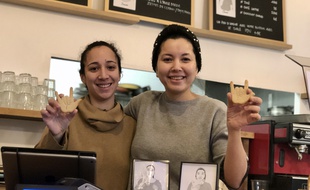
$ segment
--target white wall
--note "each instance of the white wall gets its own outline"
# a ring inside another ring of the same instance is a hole
[[[61,57],[71,59],[79,59],[79,55],[86,45],[95,40],[106,40],[115,42],[122,51],[124,67],[151,71],[151,54],[153,42],[162,28],[161,25],[143,22],[133,25],[122,24],[52,12],[4,3],[0,2],[0,71],[12,70],[18,73],[27,72],[38,77],[40,81],[49,76],[49,65],[51,56]],[[279,51],[244,45],[203,38],[199,38],[202,46],[203,65],[200,77],[208,80],[228,83],[233,80],[235,84],[243,84],[244,80],[248,78],[250,86],[283,91],[302,93],[306,92],[301,68],[283,55],[288,54],[309,57],[310,41],[310,0],[286,0],[286,9],[287,42],[294,47],[288,51]],[[206,27],[206,14],[207,4],[205,0],[196,0],[196,16],[195,23],[196,27]],[[7,127],[2,122],[0,128]],[[33,133],[39,133],[35,128]],[[12,120],[18,125],[19,121]],[[0,138],[0,145],[4,144]],[[14,134],[9,134],[13,139]]]
[[[37,121],[31,121],[17,120],[0,118],[0,147],[4,146],[25,147],[33,147],[39,140],[43,131],[45,125],[43,122]],[[2,158],[0,153],[0,167],[2,164]]]
[[[151,71],[150,59],[153,42],[158,33],[162,29],[161,25],[143,22],[135,25],[129,25],[68,15],[3,3],[0,3],[0,37],[1,41],[0,46],[0,70],[13,70],[17,72],[29,72],[41,79],[48,77],[49,69],[49,60],[51,56],[63,57],[77,60],[85,45],[95,40],[109,40],[115,42],[122,51],[124,67],[134,68]],[[226,83],[232,80],[237,84],[243,84],[244,79],[248,79],[251,86],[262,88],[301,93],[306,92],[300,67],[284,56],[286,53],[296,55],[308,57],[310,40],[308,36],[310,29],[310,2],[305,0],[286,1],[287,38],[288,44],[293,44],[293,49],[282,51],[273,50],[238,44],[203,38],[200,38],[202,48],[203,66],[200,77],[204,79]],[[200,27],[205,26],[206,20],[206,2],[202,0],[196,0],[196,12],[195,26]]]

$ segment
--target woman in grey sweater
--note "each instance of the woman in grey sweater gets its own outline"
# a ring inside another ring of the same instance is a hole
[[[159,34],[154,44],[152,59],[152,66],[157,76],[165,87],[165,92],[148,91],[133,98],[125,109],[125,113],[131,116],[137,120],[137,127],[132,146],[132,154],[133,158],[149,160],[170,160],[170,190],[177,190],[180,182],[180,170],[181,162],[207,162],[218,163],[221,167],[221,178],[229,188],[238,188],[241,184],[247,172],[247,157],[242,144],[240,131],[243,126],[260,119],[259,111],[262,101],[260,97],[251,96],[247,102],[243,104],[236,104],[232,102],[232,93],[227,93],[228,103],[227,107],[223,102],[205,96],[201,96],[192,92],[190,88],[196,76],[201,68],[201,57],[199,41],[195,35],[187,28],[179,25],[169,25]],[[253,92],[248,88],[242,96],[248,96]]]

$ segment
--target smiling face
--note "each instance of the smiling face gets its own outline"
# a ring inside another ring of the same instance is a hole
[[[88,89],[89,94],[92,105],[96,106],[97,108],[104,109],[111,109],[114,104],[114,93],[117,87],[120,80],[120,70],[115,53],[107,46],[99,46],[91,49],[87,54],[85,62],[85,74],[81,74],[81,79]]]
[[[196,175],[196,179],[199,180],[203,180],[207,177],[206,176],[205,170],[202,169],[198,169],[200,170],[197,170]]]
[[[147,166],[146,170],[147,176],[147,177],[152,178],[154,178],[155,170],[154,166],[151,165]]]
[[[168,97],[177,97],[177,100],[188,100],[192,98],[193,94],[190,89],[191,86],[198,72],[195,55],[193,51],[193,46],[189,41],[184,38],[178,38],[176,39],[168,39],[162,43],[160,51],[158,58],[156,72],[157,76],[165,87],[166,91]]]

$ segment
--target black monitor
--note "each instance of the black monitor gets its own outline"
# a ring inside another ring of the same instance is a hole
[[[40,149],[19,147],[1,147],[2,158],[6,190],[14,190],[17,184],[25,184],[48,185],[54,185],[61,179],[70,177],[73,178],[80,178],[86,180],[91,183],[95,184],[96,156],[96,152],[79,151],[57,150]]]

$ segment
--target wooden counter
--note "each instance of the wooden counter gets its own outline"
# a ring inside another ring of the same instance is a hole
[[[0,107],[0,118],[9,118],[14,119],[29,120],[38,121],[42,121],[42,117],[41,116],[40,111],[26,110],[18,109],[8,108]]]
[[[0,107],[0,118],[8,118],[24,120],[43,121],[41,116],[40,111],[26,110],[17,109],[7,108]],[[242,131],[241,134],[242,142],[246,153],[248,154],[249,150],[249,145],[250,139],[254,139],[254,133],[252,132],[248,132]],[[243,184],[240,189],[241,190],[247,190],[248,185],[248,181],[246,178]],[[5,186],[2,184],[0,184],[0,190],[5,190]]]
[[[242,131],[241,134],[243,146],[248,157],[249,155],[249,147],[250,139],[254,139],[254,133],[252,132],[248,132]],[[239,190],[248,190],[248,179],[246,178],[241,187]]]
[[[241,131],[241,135],[243,146],[247,155],[248,155],[249,151],[249,143],[251,139],[254,139],[254,134],[253,132],[249,132]],[[248,190],[248,178],[246,178],[243,183],[239,189],[240,190]],[[228,189],[225,185],[220,179],[219,182],[219,189],[222,190],[228,190]]]

